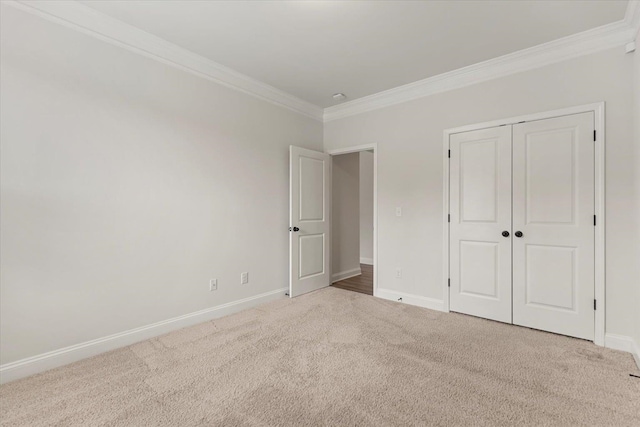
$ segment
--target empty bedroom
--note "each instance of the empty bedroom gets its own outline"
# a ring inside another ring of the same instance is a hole
[[[0,426],[512,426],[640,426],[640,0],[354,1],[0,0]]]

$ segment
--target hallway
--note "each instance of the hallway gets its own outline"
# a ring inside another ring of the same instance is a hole
[[[368,295],[373,295],[373,265],[360,264],[362,274],[333,283],[331,286],[345,290],[362,293]]]

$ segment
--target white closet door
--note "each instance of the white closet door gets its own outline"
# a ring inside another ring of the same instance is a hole
[[[511,304],[511,125],[456,134],[450,137],[450,305],[450,310],[505,322],[512,323]]]
[[[513,125],[513,323],[520,325],[590,340],[594,340],[594,143],[593,139],[594,123],[593,112]]]

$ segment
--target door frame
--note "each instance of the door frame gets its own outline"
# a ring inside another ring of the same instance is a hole
[[[333,157],[339,155],[367,151],[373,151],[373,174],[374,172],[373,181],[374,188],[373,201],[373,223],[374,227],[373,236],[373,291],[373,296],[378,298],[378,220],[378,171],[378,157],[377,143],[371,143],[373,144],[368,144],[329,150],[325,152]],[[333,211],[331,207],[331,216]]]
[[[457,127],[443,130],[443,257],[443,311],[450,312],[449,285],[449,212],[449,140],[451,135],[459,133],[506,125],[512,125],[522,122],[535,121],[588,112],[594,112],[594,128],[596,132],[595,151],[595,212],[597,219],[595,230],[595,284],[594,295],[597,302],[597,309],[595,310],[594,343],[603,347],[605,343],[605,314],[606,308],[605,275],[605,114],[605,102],[589,104],[542,112]]]

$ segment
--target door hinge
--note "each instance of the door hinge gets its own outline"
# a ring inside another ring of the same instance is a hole
[[[596,130],[594,130],[593,133],[593,137],[594,143],[597,139],[596,135]]]
[[[594,310],[597,310],[597,301],[598,300],[594,299]]]
[[[448,287],[450,287],[450,277],[448,280]]]
[[[596,215],[594,215],[593,218],[593,224],[595,227],[597,222],[596,218]]]
[[[451,156],[451,150],[448,150],[448,158],[452,157]]]
[[[450,224],[450,214],[448,214],[448,221]]]

